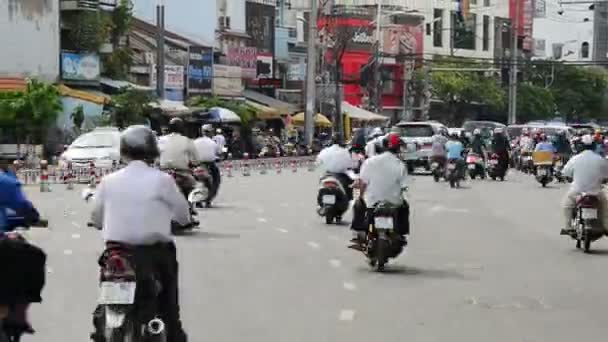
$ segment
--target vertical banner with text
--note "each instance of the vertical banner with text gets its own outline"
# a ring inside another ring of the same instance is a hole
[[[213,49],[210,47],[194,46],[190,46],[188,56],[187,87],[188,94],[203,94],[212,92],[213,74]]]

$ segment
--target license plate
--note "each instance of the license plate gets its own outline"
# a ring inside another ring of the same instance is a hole
[[[375,227],[378,229],[393,229],[393,218],[391,217],[375,217]]]
[[[456,167],[456,165],[454,164],[448,164],[448,169],[450,170],[454,170]]]
[[[597,209],[591,208],[583,208],[582,211],[582,218],[585,219],[596,219],[598,218],[598,214]]]
[[[475,164],[469,164],[468,167],[470,170],[474,170],[476,166]]]
[[[334,195],[323,195],[322,199],[322,203],[325,204],[332,205],[336,203],[336,196]]]
[[[438,168],[438,163],[434,162],[431,164],[431,168],[434,169]]]
[[[99,297],[97,302],[100,304],[133,304],[135,297],[136,282],[102,282],[101,284]]]
[[[488,162],[492,165],[497,165],[498,164],[498,160],[491,160]]]

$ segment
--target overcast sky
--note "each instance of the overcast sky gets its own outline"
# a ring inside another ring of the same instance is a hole
[[[186,35],[209,44],[213,43],[214,39],[214,31],[217,23],[216,14],[216,0],[164,0],[165,6],[165,22],[166,28],[182,35]],[[133,0],[135,7],[135,15],[140,18],[150,22],[155,22],[155,13],[158,0]]]

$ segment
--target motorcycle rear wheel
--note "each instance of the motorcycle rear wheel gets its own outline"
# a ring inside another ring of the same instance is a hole
[[[389,241],[388,241],[384,239],[377,239],[376,254],[377,263],[376,267],[377,271],[381,272],[383,271],[388,260]]]
[[[326,213],[325,220],[326,224],[328,224],[328,225],[333,223],[333,217],[331,215],[327,214]]]
[[[587,233],[586,235],[585,233],[584,244],[584,251],[585,253],[589,253],[590,252],[591,242],[591,234]]]

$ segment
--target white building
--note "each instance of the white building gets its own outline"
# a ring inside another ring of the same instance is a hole
[[[48,82],[53,82],[57,81],[59,74],[60,36],[59,25],[59,1],[45,0],[23,0],[21,1],[0,1],[0,46],[2,46],[0,54],[0,77],[8,76],[17,77],[35,77]]]
[[[563,61],[588,61],[592,59],[593,53],[593,37],[594,33],[593,10],[590,10],[589,4],[566,5],[560,6],[557,0],[536,0],[536,13],[534,21],[534,38],[535,44],[534,53],[534,57],[538,59],[549,59]]]

